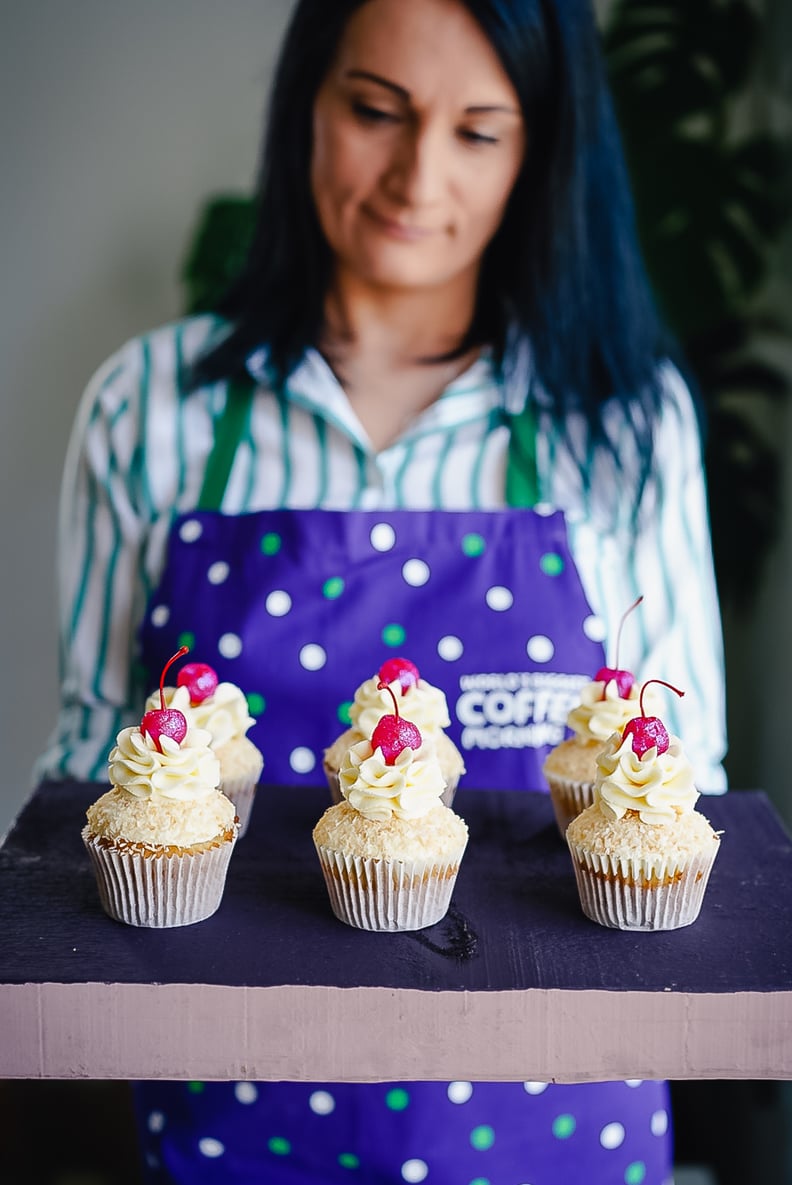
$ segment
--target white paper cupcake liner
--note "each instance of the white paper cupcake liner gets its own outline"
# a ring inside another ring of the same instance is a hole
[[[599,855],[569,844],[582,910],[593,921],[611,928],[643,931],[676,929],[692,924],[699,915],[706,887],[718,848],[715,844],[710,853],[699,853],[683,866],[674,861],[654,860],[650,863],[638,858],[628,860]]]
[[[434,863],[365,858],[346,855],[317,844],[317,849],[333,912],[342,922],[361,929],[376,931],[404,931],[421,929],[440,921],[447,913],[464,848],[452,858]]]
[[[566,830],[572,820],[585,809],[593,803],[593,795],[594,783],[576,781],[546,774],[552,804],[557,825],[561,836],[565,838]]]
[[[244,836],[247,830],[254,802],[257,785],[258,774],[253,780],[248,776],[222,779],[218,789],[233,803],[239,823],[238,838]]]
[[[93,866],[102,907],[111,918],[130,925],[153,928],[165,928],[189,925],[202,921],[216,912],[222,899],[227,870],[236,839],[222,841],[215,847],[184,855],[156,856],[104,846],[84,827],[82,836]]]

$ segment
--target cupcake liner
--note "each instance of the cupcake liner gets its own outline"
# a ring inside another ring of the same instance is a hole
[[[333,912],[340,921],[357,928],[374,931],[405,931],[422,929],[441,920],[447,913],[464,848],[449,858],[434,863],[403,861],[352,856],[315,844],[319,857]]]
[[[257,787],[257,776],[252,780],[247,776],[238,776],[220,780],[219,790],[233,803],[238,820],[238,838],[244,836],[247,830]]]
[[[255,793],[264,765],[263,756],[247,737],[239,737],[227,742],[217,750],[221,774],[219,789],[234,805],[239,822],[239,837],[246,833],[254,801]]]
[[[221,839],[213,847],[202,847],[199,851],[168,855],[108,846],[89,834],[86,826],[82,832],[82,838],[92,862],[102,907],[111,918],[130,925],[153,928],[165,928],[189,925],[202,921],[215,913],[221,902],[229,862],[236,839],[236,829],[232,839]]]
[[[563,838],[571,821],[593,802],[594,781],[577,781],[545,773],[558,830]]]
[[[682,866],[675,860],[654,859],[650,862],[638,858],[622,859],[597,854],[569,843],[582,911],[592,920],[606,927],[641,931],[677,929],[692,924],[698,916],[718,847],[715,843],[710,852],[697,854]]]

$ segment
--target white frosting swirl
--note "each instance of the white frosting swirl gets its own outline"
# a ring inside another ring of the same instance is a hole
[[[610,738],[597,759],[598,770],[594,790],[594,798],[608,818],[620,820],[628,810],[637,811],[642,821],[648,824],[663,824],[674,821],[679,815],[691,813],[699,796],[694,784],[693,772],[677,737],[670,736],[668,750],[660,755],[654,746],[640,756],[633,751],[631,734],[624,737],[616,731]]]
[[[339,773],[340,790],[348,803],[368,819],[385,823],[393,817],[409,820],[422,817],[437,806],[446,785],[439,766],[434,759],[425,760],[408,747],[403,750],[392,765],[386,764],[381,748],[373,750],[369,740],[363,740],[352,746],[346,754]]]
[[[567,723],[583,742],[597,741],[604,742],[616,731],[620,732],[629,719],[640,715],[639,703],[640,685],[636,682],[631,689],[627,698],[620,698],[615,680],[607,681],[592,681],[583,685],[580,692],[580,703],[568,714]],[[649,715],[656,710],[657,698],[650,688],[644,694],[644,705]]]
[[[413,722],[423,734],[432,734],[451,725],[446,698],[442,691],[422,679],[403,692],[398,677],[389,684],[396,698],[399,708],[399,714]],[[353,704],[350,708],[350,719],[356,730],[366,737],[371,735],[382,716],[393,713],[393,702],[387,689],[378,689],[379,675],[366,680],[356,691]]]
[[[218,758],[209,746],[210,736],[205,730],[190,727],[181,745],[168,736],[160,736],[161,754],[150,736],[144,736],[136,726],[122,730],[118,735],[116,745],[109,755],[109,775],[112,784],[125,790],[134,797],[154,801],[174,800],[179,801],[194,801],[216,792],[220,779],[220,768]]]
[[[199,704],[191,704],[188,687],[164,687],[166,706],[181,710],[190,725],[208,731],[211,735],[211,746],[216,750],[229,741],[244,736],[256,721],[249,715],[247,699],[239,687],[229,682],[220,682],[213,693]],[[146,702],[146,711],[158,709],[160,705],[160,695],[158,690],[149,696]]]

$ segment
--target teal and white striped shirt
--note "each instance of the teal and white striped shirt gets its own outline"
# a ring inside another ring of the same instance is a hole
[[[150,591],[158,584],[171,522],[196,504],[228,388],[220,383],[183,395],[183,376],[219,325],[211,317],[195,317],[132,340],[100,368],[83,396],[67,454],[60,512],[59,584],[61,605],[62,707],[55,732],[36,770],[39,778],[104,779],[107,755],[118,730],[138,718],[142,703],[131,673],[133,642]],[[582,423],[570,419],[563,438],[547,410],[538,405],[537,463],[542,510],[559,508],[566,513],[572,552],[592,609],[605,624],[609,661],[620,614],[642,592],[646,598],[632,619],[621,659],[641,678],[660,676],[687,690],[683,712],[670,702],[666,714],[673,731],[682,737],[702,788],[717,793],[726,788],[721,762],[725,751],[724,681],[719,612],[713,574],[699,440],[691,399],[677,371],[664,368],[665,407],[655,431],[656,475],[644,491],[637,531],[631,510],[639,465],[621,408],[609,406],[606,428],[622,459],[619,471],[604,448],[589,456],[587,482],[576,459],[585,440]],[[280,398],[261,381],[246,432],[236,453],[221,509],[230,514],[274,508],[447,509],[502,509],[509,434],[508,415],[525,403],[528,380],[505,391],[483,355],[388,447],[375,453],[339,382],[318,353],[310,350]]]

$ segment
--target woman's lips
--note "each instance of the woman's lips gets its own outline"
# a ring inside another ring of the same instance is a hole
[[[435,229],[416,226],[387,217],[368,207],[363,207],[365,213],[377,225],[379,229],[391,238],[404,242],[420,242],[432,237],[438,233]]]

